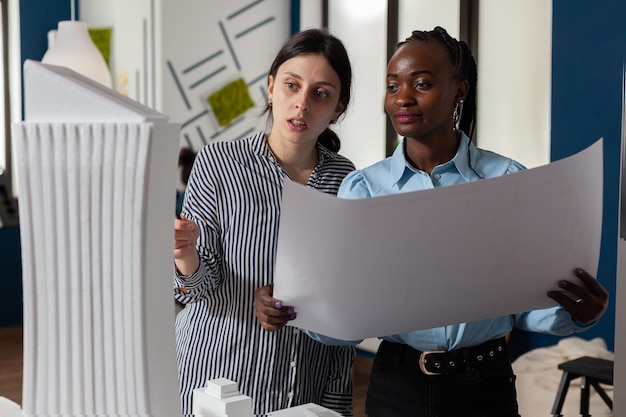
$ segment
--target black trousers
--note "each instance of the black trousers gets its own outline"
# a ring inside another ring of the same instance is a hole
[[[426,375],[419,367],[420,352],[406,345],[383,341],[374,360],[366,401],[366,414],[370,417],[519,417],[515,386],[515,376],[512,369],[504,338],[477,347],[453,352],[451,356],[441,355],[443,366],[445,373],[434,375]],[[446,366],[453,361],[454,369],[452,373]],[[497,350],[493,348],[495,342],[499,342]]]

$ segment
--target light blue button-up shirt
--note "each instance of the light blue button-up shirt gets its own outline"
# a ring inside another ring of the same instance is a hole
[[[392,156],[361,170],[353,171],[343,181],[337,197],[354,199],[408,192],[458,184],[514,173],[526,169],[520,163],[492,152],[477,148],[463,132],[458,132],[460,143],[455,157],[450,161],[435,167],[430,174],[410,166],[405,157],[404,142],[396,148]],[[504,336],[515,327],[524,330],[563,336],[582,331],[590,326],[575,323],[568,312],[561,307],[556,307],[472,322],[401,334],[380,336],[385,340],[407,344],[418,350],[454,350],[478,345],[488,340]],[[361,341],[342,341],[307,331],[312,338],[331,344],[353,344]]]

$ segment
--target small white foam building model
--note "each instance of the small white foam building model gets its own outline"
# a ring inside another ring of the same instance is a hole
[[[226,378],[219,378],[207,381],[206,387],[194,389],[193,398],[192,411],[194,416],[199,417],[252,417],[252,407],[251,398],[240,393],[236,383]],[[341,415],[333,411],[312,403],[277,411],[269,414],[272,417],[332,417]]]
[[[236,383],[225,378],[220,378],[208,381],[204,388],[195,389],[193,395],[193,400],[192,411],[195,416],[210,417],[252,417],[252,405],[251,398],[245,395],[240,394]]]

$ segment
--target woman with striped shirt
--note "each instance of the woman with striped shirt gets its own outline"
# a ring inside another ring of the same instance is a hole
[[[296,34],[285,43],[273,62],[268,75],[268,102],[265,112],[270,114],[271,128],[268,134],[261,132],[244,139],[207,145],[198,153],[187,188],[181,218],[175,220],[175,270],[174,283],[176,299],[186,305],[176,318],[177,356],[183,415],[192,415],[193,389],[205,386],[208,379],[225,378],[235,381],[243,394],[252,397],[254,415],[263,416],[273,411],[312,402],[350,416],[352,397],[351,367],[355,354],[354,347],[322,345],[297,329],[286,326],[275,332],[265,331],[256,319],[253,303],[255,289],[272,284],[283,181],[294,181],[330,194],[336,194],[341,181],[354,167],[351,161],[338,154],[340,140],[329,128],[344,112],[350,100],[351,66],[344,47],[340,40],[324,31],[313,29]],[[286,314],[295,314],[284,307]]]

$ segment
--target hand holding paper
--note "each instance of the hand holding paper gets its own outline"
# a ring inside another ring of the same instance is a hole
[[[275,331],[285,326],[289,320],[293,320],[297,317],[292,306],[284,306],[281,301],[272,297],[273,285],[268,285],[255,290],[254,296],[254,306],[256,316],[264,329],[268,331]]]
[[[609,296],[607,290],[583,269],[577,268],[575,271],[576,276],[580,279],[580,286],[563,279],[557,284],[566,292],[554,291],[549,291],[548,296],[556,301],[564,307],[570,314],[575,321],[579,323],[591,323],[599,319],[603,314],[607,308]],[[573,296],[573,297],[568,296],[567,292]]]

